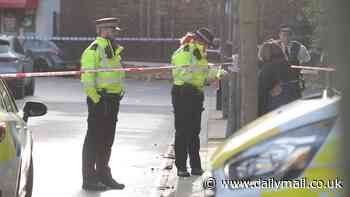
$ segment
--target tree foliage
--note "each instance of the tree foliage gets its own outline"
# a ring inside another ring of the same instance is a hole
[[[314,43],[312,44],[317,46],[320,45],[321,35],[321,31],[322,25],[321,21],[322,17],[322,9],[323,11],[322,4],[322,0],[304,0],[303,10],[311,25],[313,30],[312,41]]]

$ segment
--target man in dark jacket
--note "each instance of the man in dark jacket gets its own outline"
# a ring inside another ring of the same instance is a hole
[[[259,97],[258,110],[259,116],[260,116],[272,110],[277,108],[282,105],[287,104],[290,100],[285,97],[289,97],[289,87],[283,88],[285,85],[288,78],[288,63],[286,58],[284,54],[277,41],[272,40],[263,44],[263,45],[259,51],[259,57],[262,62],[262,66],[258,81],[259,81],[258,92]]]
[[[311,57],[306,47],[301,43],[297,41],[291,39],[293,33],[292,29],[288,26],[284,24],[283,23],[280,27],[279,33],[280,45],[287,59],[289,65],[302,65],[310,61]],[[302,88],[304,88],[304,84],[300,71],[300,69],[296,69],[290,68],[289,71],[288,79],[291,85],[292,84],[294,83],[294,87],[297,89],[298,93],[297,97],[292,99],[295,100],[301,97]]]

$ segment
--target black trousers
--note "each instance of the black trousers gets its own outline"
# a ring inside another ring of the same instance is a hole
[[[201,128],[201,116],[203,109],[204,111],[203,105],[204,97],[203,93],[199,91],[193,87],[189,85],[179,86],[174,85],[171,92],[172,96],[172,102],[174,110],[175,120],[175,164],[178,170],[186,170],[187,157],[189,156],[191,168],[201,169],[201,162],[199,153],[200,147],[200,140],[199,136]]]
[[[111,176],[110,168],[108,164],[110,159],[112,145],[113,145],[115,135],[116,125],[118,119],[118,115],[120,102],[120,96],[116,94],[111,94],[107,95],[103,95],[99,103],[95,104],[89,97],[87,98],[88,112],[88,127],[83,147],[82,158],[82,168],[83,180],[84,182],[97,179],[100,177]]]

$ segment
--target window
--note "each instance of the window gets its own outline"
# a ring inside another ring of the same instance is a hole
[[[17,22],[16,17],[14,12],[9,10],[4,10],[3,21],[3,31],[7,33],[12,33],[16,32],[16,24]]]
[[[38,49],[39,49],[40,45],[39,47],[39,44],[38,40],[24,40],[23,45],[24,48],[33,50]]]
[[[0,53],[6,53],[10,50],[10,46],[8,45],[10,45],[8,41],[0,40]]]
[[[25,13],[24,20],[23,18],[22,26],[24,27],[24,31],[27,32],[35,32],[35,10],[26,10]]]
[[[50,48],[49,42],[47,41],[48,42],[42,41],[40,43],[41,48],[48,49],[46,48]]]
[[[36,50],[48,50],[52,49],[53,50],[57,50],[58,52],[59,48],[56,45],[56,44],[51,41],[35,40],[25,40],[23,43],[23,47],[27,49]]]

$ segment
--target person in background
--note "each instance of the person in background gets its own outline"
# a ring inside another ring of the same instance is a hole
[[[273,110],[281,106],[290,102],[296,92],[292,89],[288,83],[288,74],[289,74],[287,58],[280,47],[278,41],[274,40],[269,40],[263,44],[259,51],[258,55],[259,59],[262,63],[258,81],[258,97],[259,95],[258,104],[258,115],[260,116]]]
[[[311,59],[311,57],[306,47],[301,43],[297,41],[293,40],[292,41],[293,32],[292,28],[287,25],[283,24],[281,26],[280,24],[279,35],[279,42],[278,42],[281,48],[287,59],[288,63],[289,66],[294,65],[302,65],[308,63]],[[289,82],[294,84],[294,88],[296,89],[298,93],[295,98],[292,98],[295,100],[301,97],[302,93],[302,91],[305,87],[304,81],[300,71],[302,71],[300,69],[296,69],[290,68],[288,78]]]

